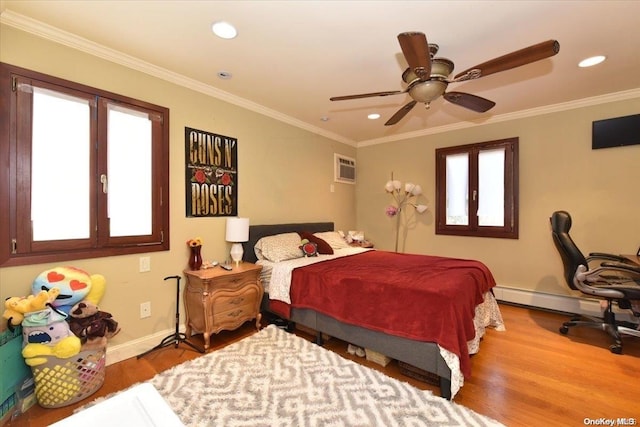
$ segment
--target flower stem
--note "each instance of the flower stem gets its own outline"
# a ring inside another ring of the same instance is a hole
[[[395,246],[395,250],[396,254],[398,251],[399,233],[400,223],[400,219],[401,211],[400,208],[396,216],[396,227]]]

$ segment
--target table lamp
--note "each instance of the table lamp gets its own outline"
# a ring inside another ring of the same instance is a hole
[[[242,242],[247,242],[249,239],[249,218],[229,217],[226,222],[226,236],[225,240],[232,243],[230,254],[233,261],[234,260],[237,266],[242,259],[243,253]]]

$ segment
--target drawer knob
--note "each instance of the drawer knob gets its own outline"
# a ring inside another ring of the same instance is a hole
[[[244,302],[245,297],[237,297],[229,301],[231,305],[238,305]]]

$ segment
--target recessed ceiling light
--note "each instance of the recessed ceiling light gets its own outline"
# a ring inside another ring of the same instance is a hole
[[[380,118],[380,114],[376,113],[372,113],[367,116],[367,118],[371,120],[375,120]]]
[[[329,117],[325,116],[323,116],[319,119],[324,122],[325,122],[329,121]]]
[[[221,38],[226,39],[234,39],[237,35],[237,31],[235,27],[231,24],[227,22],[223,21],[219,21],[212,24],[212,30],[214,34]]]
[[[595,56],[587,58],[579,62],[578,66],[583,68],[585,67],[589,67],[602,63],[606,58],[606,57],[602,55],[597,55],[599,56]]]
[[[219,71],[218,73],[217,71],[217,76],[221,79],[231,79],[233,74],[227,71]]]

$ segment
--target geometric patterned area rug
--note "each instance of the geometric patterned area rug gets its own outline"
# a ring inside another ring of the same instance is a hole
[[[498,422],[459,405],[351,361],[295,335],[271,325],[257,333],[225,347],[162,372],[150,380],[185,425],[237,427],[244,426],[286,427],[311,426],[466,426],[502,426]]]

